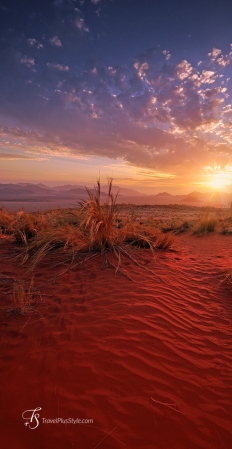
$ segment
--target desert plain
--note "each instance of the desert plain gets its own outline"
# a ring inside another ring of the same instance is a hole
[[[27,222],[30,215],[22,212],[14,214],[2,210],[1,214],[11,220],[11,232],[1,223],[0,251],[1,341],[1,447],[8,449],[66,449],[70,448],[101,449],[187,449],[229,449],[232,444],[232,283],[232,214],[230,209],[204,208],[185,206],[140,206],[124,205],[119,207],[116,224],[119,231],[129,224],[130,232],[141,234],[146,229],[144,241],[131,238],[122,244],[122,252],[106,245],[102,250],[95,248],[75,250],[75,245],[70,249],[68,244],[55,244],[37,258],[38,246],[29,248],[37,233],[31,235],[12,224],[15,219]],[[68,234],[71,225],[78,229],[78,216],[70,209],[40,213],[40,228],[43,215],[53,223],[55,233],[62,225]],[[150,247],[151,229],[160,231],[158,243]]]

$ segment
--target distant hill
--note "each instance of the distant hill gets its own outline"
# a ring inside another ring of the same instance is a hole
[[[65,195],[82,195],[86,197],[87,196],[88,196],[87,190],[83,188],[72,188],[72,189],[65,191]],[[88,189],[90,193],[95,193],[95,190],[93,189]],[[104,192],[101,192],[101,196],[106,196],[108,195]]]
[[[70,190],[74,188],[79,188],[84,189],[84,186],[78,185],[73,185],[69,184],[69,185],[58,186],[52,187],[53,190],[58,191],[65,191],[63,192]]]
[[[146,197],[147,195],[143,193],[137,191],[133,189],[118,187],[120,186],[112,186],[112,192],[114,195],[118,193],[119,191],[119,195],[132,196],[144,196]],[[101,187],[101,191],[107,193],[108,191],[108,185],[104,185]]]
[[[15,185],[27,187],[27,186],[31,187],[29,186],[35,186],[45,189],[49,189],[51,190],[52,188],[44,184],[40,183],[36,184],[32,183],[23,183],[21,182]]]
[[[86,190],[85,186],[76,184],[75,185],[69,184],[50,187],[42,183],[32,184],[34,183],[2,183],[0,186],[0,205],[6,202],[16,202],[20,203],[27,202],[56,202],[57,205],[68,203],[72,205],[77,201],[88,198],[88,194]],[[119,192],[118,196],[117,203],[144,205],[181,204],[197,206],[229,207],[232,202],[232,193],[224,193],[215,191],[209,192],[204,192],[194,191],[186,195],[173,195],[165,191],[154,195],[147,195],[132,189],[116,186],[112,186],[112,192],[114,195]],[[101,186],[101,196],[103,202],[108,192],[108,184]],[[93,193],[95,192],[94,188],[89,188],[89,191]]]
[[[27,195],[27,196],[51,194],[53,193],[51,189],[47,186],[43,187],[33,184],[26,184],[22,183],[20,184],[0,184],[0,196],[5,195],[13,195],[11,196],[17,195],[15,196]]]
[[[181,200],[179,200],[183,203],[184,202],[202,202],[202,200],[194,196],[188,195],[188,196],[184,198]]]
[[[174,196],[166,192],[162,192],[160,193],[159,193],[155,196],[166,196],[167,198],[167,196],[171,197]]]
[[[196,198],[196,200],[201,200],[203,197],[208,196],[208,193],[204,193],[196,191],[194,191],[190,193],[186,196],[186,200],[188,198]]]
[[[82,195],[87,196],[87,193],[85,189],[81,188],[71,188],[73,189],[62,191],[58,191],[63,193],[63,195],[70,195],[68,194],[77,195],[75,194],[79,195]]]

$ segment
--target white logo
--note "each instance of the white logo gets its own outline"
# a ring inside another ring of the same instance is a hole
[[[41,416],[37,413],[36,412],[43,409],[40,407],[35,408],[37,409],[31,410],[27,410],[22,413],[22,418],[26,420],[27,421],[23,424],[31,429],[34,429],[38,427],[39,426],[39,422],[38,418]]]

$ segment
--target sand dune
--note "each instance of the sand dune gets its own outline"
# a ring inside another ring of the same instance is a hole
[[[56,278],[53,283],[44,284],[65,268],[59,265],[49,270],[60,258],[48,260],[48,265],[42,265],[36,270],[35,283],[41,293],[36,306],[39,313],[20,315],[12,314],[8,294],[12,278],[20,278],[25,271],[25,267],[17,266],[5,258],[12,250],[7,242],[0,242],[2,251],[0,284],[2,295],[1,325],[2,339],[1,380],[2,399],[1,418],[1,438],[3,448],[62,449],[66,448],[107,449],[125,448],[130,449],[197,449],[231,448],[232,440],[231,420],[232,416],[232,310],[231,293],[228,286],[219,283],[228,267],[232,267],[231,236],[212,235],[201,238],[187,234],[176,236],[175,252],[157,252],[153,258],[149,251],[136,250],[135,255],[141,266],[137,266],[132,260],[124,258],[122,266],[131,277],[132,281],[110,268],[103,268],[104,259],[102,255]],[[39,427],[33,430],[23,425],[22,412],[41,406]],[[42,422],[42,418],[58,418],[93,419],[92,424],[50,424]]]

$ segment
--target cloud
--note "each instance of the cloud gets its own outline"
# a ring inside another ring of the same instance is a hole
[[[101,1],[99,0],[91,0],[91,3],[95,4],[95,5],[99,3]]]
[[[55,69],[53,70],[64,71],[68,71],[69,69],[69,67],[61,64],[53,63],[47,63],[47,67],[50,68]]]
[[[57,7],[56,14],[56,18],[52,25],[54,36],[50,39],[50,43],[57,46],[61,47],[63,45],[65,46],[66,44],[74,41],[79,38],[78,33],[74,34],[75,29],[84,34],[90,32],[89,28],[85,22],[85,19],[81,10],[76,7],[75,0],[65,0],[55,6]]]
[[[62,47],[62,44],[60,40],[57,36],[55,36],[51,38],[50,37],[49,41],[51,44],[52,45],[58,47]]]
[[[20,59],[20,63],[25,65],[29,68],[33,68],[31,67],[35,66],[35,60],[31,58],[30,58],[25,55],[26,56],[24,56]]]
[[[220,66],[224,67],[228,66],[231,62],[232,58],[232,44],[230,44],[231,50],[228,55],[223,56],[222,52],[220,49],[214,48],[211,51],[208,55],[210,57],[210,61],[213,63],[215,63],[215,62]]]
[[[89,28],[86,26],[83,18],[78,18],[75,20],[75,24],[77,28],[81,31],[85,32],[89,32]]]
[[[80,72],[69,70],[69,65],[52,62],[44,64],[25,82],[23,69],[18,70],[15,84],[10,86],[9,90],[1,90],[0,116],[7,118],[8,124],[2,131],[2,142],[7,139],[11,144],[12,151],[17,149],[21,155],[20,142],[25,150],[41,154],[56,154],[76,156],[82,155],[107,157],[113,159],[120,159],[135,166],[158,170],[169,173],[178,171],[180,166],[187,171],[195,170],[201,165],[210,165],[214,163],[226,164],[231,158],[232,146],[231,132],[232,110],[228,89],[227,74],[228,66],[219,66],[216,60],[210,62],[210,69],[205,62],[196,67],[184,59],[176,63],[171,63],[166,50],[149,49],[136,57],[132,65],[116,66],[104,66],[92,59],[87,61],[84,70]],[[34,60],[19,54],[19,66],[28,65],[33,68]],[[226,77],[220,78],[220,73],[224,73]],[[4,142],[1,147],[4,153]]]
[[[35,39],[29,38],[28,37],[27,42],[30,47],[34,47],[39,49],[44,47],[43,46],[43,45]]]
[[[176,71],[177,75],[180,80],[184,80],[188,78],[189,78],[190,74],[191,76],[193,72],[193,68],[189,62],[185,60],[182,61],[176,65]]]
[[[45,158],[38,157],[22,154],[3,153],[2,153],[0,151],[0,160],[45,160]]]
[[[168,60],[171,58],[171,55],[169,51],[168,50],[164,50],[162,53],[165,55],[165,59]]]
[[[214,83],[218,75],[217,76],[216,72],[207,70],[202,70],[202,72],[200,76],[199,77],[200,82],[203,84],[209,84]]]

